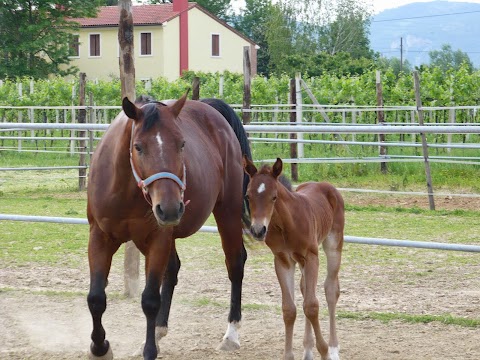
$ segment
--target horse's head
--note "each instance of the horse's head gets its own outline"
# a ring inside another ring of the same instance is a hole
[[[271,220],[278,194],[277,185],[277,180],[282,171],[282,161],[278,158],[272,167],[265,165],[258,171],[254,164],[248,158],[244,157],[244,168],[246,173],[250,176],[250,180],[247,191],[247,196],[249,201],[251,220],[251,226],[250,231],[253,237],[259,240],[264,240]]]
[[[151,203],[153,212],[160,226],[172,226],[178,224],[185,210],[185,205],[183,201],[183,195],[185,188],[186,175],[183,150],[185,142],[178,124],[178,116],[186,101],[187,92],[185,95],[170,106],[157,102],[151,102],[138,107],[125,97],[122,103],[123,110],[128,117],[133,120],[130,148],[131,167],[139,187],[141,187],[147,201]]]

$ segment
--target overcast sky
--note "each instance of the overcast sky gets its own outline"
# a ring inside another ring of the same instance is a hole
[[[373,7],[374,13],[378,13],[384,10],[393,8],[416,2],[428,2],[433,0],[365,0],[367,4],[370,3]],[[245,0],[233,0],[233,4],[234,8],[239,8],[245,5]],[[461,2],[480,3],[480,0],[457,0],[453,2]],[[451,1],[449,0],[442,0],[445,1]]]

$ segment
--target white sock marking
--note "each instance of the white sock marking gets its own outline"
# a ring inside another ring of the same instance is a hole
[[[328,351],[329,359],[332,360],[339,360],[339,348],[337,347],[332,347],[330,346]]]

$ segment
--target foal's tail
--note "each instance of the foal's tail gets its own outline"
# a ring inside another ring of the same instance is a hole
[[[234,131],[240,144],[242,155],[245,155],[248,159],[252,160],[251,150],[246,132],[240,119],[233,109],[226,103],[222,100],[213,98],[201,99],[200,101],[213,107],[223,115]],[[249,180],[249,176],[244,172],[243,185],[243,197],[244,199],[242,211],[242,220],[247,229],[250,229],[251,222],[248,202],[245,197]]]

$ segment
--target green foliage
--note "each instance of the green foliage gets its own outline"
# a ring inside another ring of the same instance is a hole
[[[439,68],[445,72],[451,69],[457,70],[462,66],[470,72],[474,69],[473,64],[470,59],[467,53],[462,52],[461,50],[453,51],[451,45],[447,44],[443,44],[440,50],[429,51],[430,65]]]
[[[212,14],[225,21],[229,21],[231,16],[231,0],[196,0],[197,3],[208,11]]]
[[[0,59],[0,78],[11,78],[22,77],[45,78],[51,74],[62,76],[75,73],[77,69],[64,66],[69,63],[71,34],[79,25],[70,18],[87,17],[95,16],[99,1],[86,2],[82,0],[40,0],[24,1],[16,0],[14,1],[2,2],[0,9]]]
[[[303,78],[319,102],[325,104],[339,104],[376,105],[375,66],[367,59],[352,59],[349,54],[343,53],[334,56],[322,53],[310,58],[303,58],[296,56],[286,57],[286,61],[302,63]],[[480,103],[480,69],[471,73],[465,63],[457,70],[451,69],[446,72],[437,67],[424,67],[420,74],[422,102],[424,106],[476,105]],[[243,78],[241,74],[229,72],[217,73],[207,73],[188,71],[180,78],[174,81],[169,81],[164,78],[152,79],[150,90],[142,80],[136,83],[136,93],[149,95],[157,99],[171,99],[180,97],[191,86],[194,75],[200,77],[200,96],[204,98],[209,97],[219,97],[220,78],[223,77],[223,99],[229,104],[240,104],[243,100]],[[0,105],[23,106],[33,105],[40,106],[44,105],[57,106],[78,104],[78,81],[55,77],[45,80],[33,81],[33,93],[30,93],[31,79],[24,77],[13,80],[5,80],[0,88]],[[381,72],[384,101],[384,105],[415,105],[415,100],[412,74],[403,72],[397,73],[391,67]],[[288,71],[280,75],[267,78],[259,76],[252,78],[252,104],[262,104],[288,103],[289,82],[293,74]],[[119,79],[109,81],[101,80],[96,82],[88,81],[86,93],[92,93],[95,105],[121,105],[121,88]],[[302,100],[307,104],[312,103],[305,92]],[[22,96],[19,95],[18,85],[22,83]],[[6,114],[6,110],[0,110],[0,119]],[[365,61],[364,65],[355,65]]]

